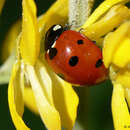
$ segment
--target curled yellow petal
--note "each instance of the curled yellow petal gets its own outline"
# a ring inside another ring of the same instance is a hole
[[[109,10],[107,14],[99,20],[86,28],[84,28],[83,33],[91,39],[95,40],[100,37],[105,35],[106,34],[111,31],[118,26],[125,20],[129,18],[130,18],[129,10],[126,6],[119,4],[120,5],[115,5],[114,7]]]
[[[43,72],[44,77],[44,81],[41,81],[41,77],[38,76],[40,71],[39,72],[35,70],[33,66],[27,65],[27,70],[28,74],[31,84],[37,106],[40,115],[47,128],[51,130],[61,130],[61,125],[60,116],[58,112],[55,108],[52,102],[51,101],[51,97],[49,96],[51,93],[51,88],[46,88],[44,85],[43,87],[44,83],[44,82],[48,81],[49,80],[47,76],[46,77],[47,73],[47,71],[45,74],[45,70],[43,67],[44,71],[44,74]],[[46,84],[47,86],[48,82]]]
[[[40,44],[40,36],[38,30],[37,20],[36,13],[36,8],[35,4],[33,0],[23,0],[22,7],[23,5],[23,11],[22,28],[22,33],[20,47],[21,55],[25,63],[29,64],[34,65],[39,54]]]
[[[33,91],[32,92],[32,88],[28,87],[25,87],[24,92],[23,99],[25,104],[30,110],[36,114],[40,114],[39,113],[36,103]]]
[[[85,28],[91,25],[96,21],[102,16],[104,15],[105,12],[106,14],[106,10],[107,11],[113,6],[116,4],[123,2],[125,3],[129,1],[130,0],[105,0],[104,2],[99,5],[99,6],[92,14],[84,24],[81,28]]]
[[[55,106],[59,113],[61,118],[61,122],[62,126],[63,126],[68,130],[72,130],[73,127],[76,119],[77,113],[77,109],[79,100],[77,95],[73,89],[71,84],[63,80],[56,75],[48,66],[45,61],[46,60],[43,60],[45,58],[42,58],[42,59],[46,67],[51,79],[52,83],[52,88],[53,102],[54,106]]]
[[[122,68],[126,66],[130,63],[130,36],[128,39],[127,37],[125,38],[124,39],[118,48],[117,51],[116,50],[113,58],[113,63],[118,66]],[[129,28],[130,30],[130,25]]]
[[[44,27],[44,31],[45,33],[48,29],[49,28],[53,25],[55,24],[59,24],[63,25],[67,22],[68,16],[68,0],[57,0],[44,15],[41,16],[38,21],[39,31],[42,31],[43,26]]]
[[[74,91],[71,84],[64,81],[60,78],[55,75],[52,77],[53,85],[53,97],[55,106],[59,113],[61,118],[62,125],[68,130],[72,130],[73,126],[74,126],[77,115],[77,111],[78,103],[79,102],[78,97]]]
[[[130,24],[130,22],[126,22],[120,26],[116,31],[109,34],[105,37],[104,41],[103,52],[103,56],[104,64],[107,68],[109,66],[113,59],[115,53],[118,49],[119,47],[122,43],[122,41],[128,33]],[[123,60],[119,61],[122,62],[122,61]]]
[[[18,62],[15,64],[14,64],[12,73],[11,78],[9,84],[8,93],[8,97],[9,107],[12,119],[17,130],[29,130],[29,128],[27,127],[22,119],[22,117],[24,110],[24,104],[22,95],[21,84],[22,81],[20,80],[21,78],[20,67],[20,63]]]
[[[118,84],[114,83],[113,93],[112,98],[112,111],[114,123],[115,130],[129,130],[130,120],[130,116],[127,104],[126,105],[125,97],[124,88],[120,85],[122,84]]]
[[[0,0],[0,14],[1,12],[5,2],[5,0]]]
[[[11,55],[12,51],[14,51],[16,46],[16,40],[21,30],[21,22],[19,19],[10,29],[6,36],[4,41],[3,44],[2,49],[2,53],[1,57],[3,61],[10,55]]]

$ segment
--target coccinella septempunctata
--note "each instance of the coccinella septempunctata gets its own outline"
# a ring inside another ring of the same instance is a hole
[[[86,85],[84,84],[91,85],[96,84],[102,81],[106,78],[107,73],[107,69],[105,68],[103,63],[102,60],[102,53],[100,48],[95,45],[95,43],[90,40],[85,36],[79,32],[74,31],[72,30],[68,30],[60,25],[54,25],[47,31],[45,39],[45,49],[46,53],[45,56],[48,63],[54,71],[55,72],[61,77],[65,80],[71,83],[75,84]]]

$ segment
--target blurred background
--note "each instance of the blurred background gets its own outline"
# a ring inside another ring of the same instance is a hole
[[[80,125],[84,127],[84,130],[114,130],[113,126],[111,110],[111,103],[112,87],[111,82],[108,80],[103,83],[99,85],[87,88],[88,87],[76,88],[75,89],[80,98],[80,102],[78,110],[78,117],[77,119]],[[0,42],[1,46],[8,31],[12,24],[21,18],[22,13],[21,0],[6,0],[2,13],[0,16]],[[0,85],[0,130],[15,130],[15,128],[12,122],[8,106],[8,100],[7,94],[8,84],[4,84],[6,85]],[[31,112],[25,106],[25,110],[23,118],[25,122],[31,129],[32,130],[45,130],[45,128],[39,116],[36,115]],[[41,0],[36,0],[36,2],[38,10],[38,16],[46,11],[49,7],[54,1],[55,0],[47,0],[49,1]],[[95,3],[94,8],[95,8],[104,0],[96,0]],[[80,130],[79,128],[77,129],[73,129],[76,130]]]

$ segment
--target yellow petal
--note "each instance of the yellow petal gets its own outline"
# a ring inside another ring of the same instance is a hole
[[[27,127],[22,119],[22,117],[24,110],[24,106],[22,94],[21,87],[21,79],[20,81],[21,77],[20,68],[20,63],[18,62],[15,64],[14,64],[12,73],[11,78],[9,83],[8,94],[8,99],[10,111],[12,119],[17,130],[29,130],[29,128]]]
[[[43,68],[44,70],[44,74],[43,72],[44,77],[44,81],[41,81],[41,77],[39,76],[38,71],[35,70],[33,66],[27,65],[27,68],[28,76],[30,80],[32,88],[35,98],[35,99],[37,106],[38,109],[41,117],[47,128],[51,130],[61,130],[61,125],[60,116],[58,112],[53,105],[53,103],[51,101],[51,97],[49,96],[51,93],[51,88],[47,88],[46,86],[43,86],[45,82],[49,80],[47,76],[47,71],[45,74],[45,68]],[[50,83],[48,82],[45,84],[47,85]]]
[[[19,19],[10,29],[6,36],[6,37],[3,43],[2,50],[2,57],[1,57],[3,61],[10,55],[11,55],[12,51],[14,51],[16,46],[16,40],[18,36],[19,32],[20,34],[21,28],[21,22]]]
[[[123,42],[122,40],[122,42],[118,48],[115,52],[114,56],[112,62],[113,60],[113,63],[119,67],[123,67],[122,68],[126,66],[130,63],[130,38],[125,38]]]
[[[5,0],[0,0],[0,15],[1,13],[1,12],[5,2]]]
[[[41,16],[38,21],[39,31],[42,31],[43,27],[45,27],[44,30],[45,33],[48,29],[49,28],[53,25],[55,24],[59,24],[63,25],[67,22],[68,16],[68,0],[57,0],[44,15]]]
[[[23,12],[22,29],[22,35],[21,39],[20,48],[21,54],[24,61],[24,62],[29,64],[34,65],[39,54],[40,44],[40,36],[38,30],[37,20],[36,15],[36,8],[35,4],[33,0],[23,0],[22,7],[23,5]]]
[[[43,61],[46,66],[48,72],[50,76],[52,83],[52,88],[53,102],[60,115],[61,119],[62,126],[63,126],[68,129],[66,130],[71,130],[73,127],[76,119],[77,113],[78,101],[79,103],[78,97],[74,90],[73,89],[71,84],[69,83],[68,83],[60,78],[51,70],[43,59],[42,57],[42,59]]]
[[[130,1],[130,0],[106,0],[101,4],[99,6],[92,14],[81,28],[86,28],[86,27],[91,25],[96,21],[102,16],[104,15],[105,12],[106,14],[106,10],[107,11],[113,6],[116,4],[123,2],[125,3],[129,1]]]
[[[112,111],[114,123],[115,130],[129,130],[130,120],[130,116],[127,104],[126,105],[125,96],[124,89],[120,84],[116,84],[115,82],[114,87],[112,98]],[[126,126],[127,128],[125,128]]]
[[[121,84],[126,88],[130,88],[130,79],[129,81],[130,77],[130,71],[127,69],[123,69],[119,71],[116,76],[116,81]]]
[[[83,30],[83,34],[85,34],[87,36],[91,39],[95,40],[100,37],[103,36],[114,29],[114,28],[118,26],[125,20],[129,18],[130,18],[130,16],[128,12],[129,12],[129,10],[126,6],[119,4],[120,5],[115,5],[114,7],[110,9],[108,13],[98,21],[93,24],[90,26],[89,26]]]
[[[78,97],[73,89],[71,84],[64,81],[60,78],[55,75],[52,77],[53,85],[53,97],[55,106],[59,113],[61,118],[62,125],[68,130],[72,130],[73,127],[77,116],[77,112],[78,102],[79,102]]]
[[[24,94],[23,99],[25,104],[30,110],[36,114],[39,114],[38,108],[37,108],[35,99],[34,94],[31,88],[29,87],[25,87],[24,92]]]
[[[112,65],[110,67],[110,74],[109,72],[111,80],[114,81],[115,81],[120,84],[126,89],[126,88],[130,88],[130,79],[129,81],[130,77],[130,72],[129,68],[125,68],[121,69],[116,66]]]
[[[104,40],[103,54],[103,58],[105,66],[108,67],[112,61],[113,56],[115,53],[115,52],[118,48],[122,42],[123,38],[125,38],[126,34],[127,35],[129,28],[128,28],[130,23],[128,22],[126,22],[120,26],[116,31],[107,35]]]

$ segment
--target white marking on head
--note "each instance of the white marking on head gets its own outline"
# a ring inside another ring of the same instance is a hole
[[[60,26],[62,25],[57,25],[53,27],[53,31],[55,31],[63,27]]]

